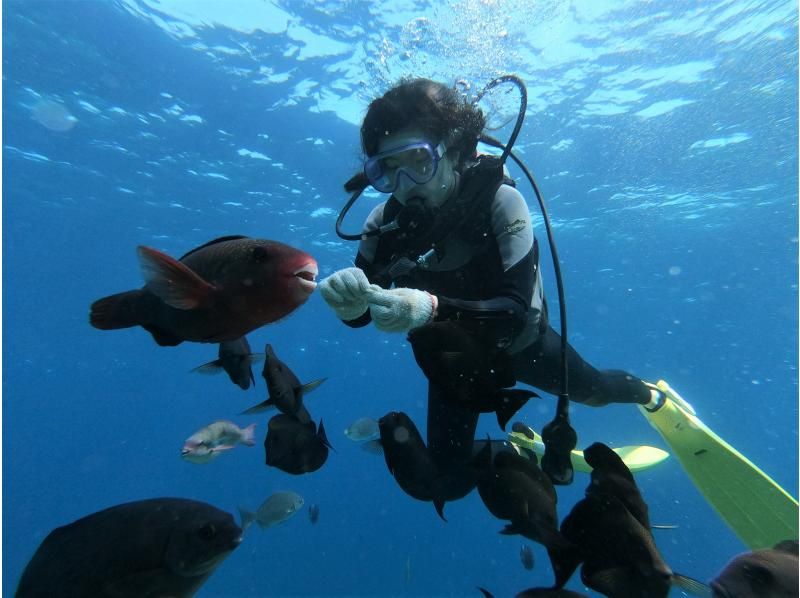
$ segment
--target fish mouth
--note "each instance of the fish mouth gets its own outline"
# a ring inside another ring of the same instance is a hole
[[[315,279],[319,272],[316,262],[309,262],[291,273],[296,277],[300,284],[300,288],[309,293],[313,292],[317,285]]]

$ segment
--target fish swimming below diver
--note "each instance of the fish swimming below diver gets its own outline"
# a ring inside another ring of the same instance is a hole
[[[297,475],[314,472],[321,468],[327,460],[331,446],[326,435],[322,420],[318,428],[313,421],[303,424],[291,415],[281,413],[271,418],[268,424],[268,431],[264,442],[265,452],[265,461],[268,466],[275,467],[287,473]]]
[[[321,378],[308,383],[302,384],[292,370],[282,361],[277,357],[272,346],[268,343],[265,348],[265,360],[262,375],[266,382],[268,399],[242,412],[243,415],[255,414],[271,408],[276,408],[283,413],[294,417],[303,424],[311,422],[311,417],[303,402],[304,395],[318,388],[327,378]]]
[[[216,374],[222,371],[226,372],[232,382],[244,390],[250,389],[251,384],[256,385],[252,370],[252,365],[264,359],[264,354],[252,353],[247,338],[243,336],[233,341],[224,341],[219,343],[218,359],[204,364],[193,369],[192,372],[204,374]]]
[[[308,508],[309,519],[312,525],[316,525],[319,519],[320,510],[318,504],[310,504]]]
[[[304,498],[293,491],[282,491],[273,494],[263,501],[256,511],[252,512],[243,507],[239,507],[242,529],[246,531],[254,522],[262,529],[266,529],[272,526],[285,522],[297,513],[304,505]]]
[[[202,428],[187,438],[181,451],[182,458],[188,461],[196,463],[206,463],[218,457],[222,452],[233,449],[238,444],[249,446],[255,446],[254,433],[256,424],[252,424],[244,428],[240,428],[233,422],[226,420],[219,420]]]
[[[527,570],[532,570],[534,567],[534,555],[532,550],[529,545],[522,545],[520,549],[520,560],[523,567]]]
[[[795,598],[800,595],[798,576],[798,540],[788,540],[776,544],[773,548],[758,550],[738,555],[730,561],[710,584],[713,598]]]
[[[55,529],[44,539],[23,572],[15,596],[19,598],[106,596],[137,598],[144,596],[163,596],[186,597],[194,595],[215,570],[240,544],[243,533],[231,514],[206,503],[182,498],[155,498],[117,505],[86,516],[72,523]]]
[[[371,418],[365,416],[354,421],[344,432],[345,436],[352,441],[358,443],[362,443],[374,440],[380,437],[380,431],[378,422]]]
[[[175,346],[185,341],[208,342],[235,341],[253,330],[287,316],[305,302],[316,287],[317,263],[309,254],[282,243],[240,236],[229,236],[216,239],[190,251],[177,260],[157,250],[144,246],[137,247],[140,266],[146,282],[144,288],[120,293],[97,300],[90,307],[90,322],[96,329],[107,330],[140,326],[149,332],[160,346]]]

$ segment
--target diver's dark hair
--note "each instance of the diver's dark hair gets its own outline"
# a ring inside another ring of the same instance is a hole
[[[410,127],[420,128],[435,144],[450,138],[449,147],[460,150],[459,164],[474,157],[479,136],[485,124],[485,118],[481,110],[470,103],[454,88],[425,78],[405,78],[379,98],[371,102],[361,128],[362,148],[368,157],[377,154],[380,139]]]

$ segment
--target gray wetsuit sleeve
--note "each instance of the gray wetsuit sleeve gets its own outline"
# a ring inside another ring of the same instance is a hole
[[[503,271],[493,297],[481,300],[465,300],[448,297],[439,297],[439,307],[437,319],[468,319],[493,321],[494,334],[500,346],[508,346],[512,339],[518,338],[529,329],[537,329],[541,313],[542,295],[538,269],[538,258],[529,210],[523,197],[515,188],[503,184],[498,190],[491,205],[491,229],[498,247]]]

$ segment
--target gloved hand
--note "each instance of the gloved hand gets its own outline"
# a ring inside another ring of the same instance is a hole
[[[338,318],[345,320],[354,320],[366,312],[368,308],[367,294],[371,287],[380,288],[375,285],[370,285],[369,281],[362,270],[356,267],[352,267],[337,271],[319,282],[319,290],[324,300],[335,312]]]
[[[438,305],[438,299],[433,295],[424,291],[408,288],[397,288],[388,290],[380,289],[369,291],[369,307],[372,318],[377,328],[386,332],[404,332],[423,325],[431,321]]]

